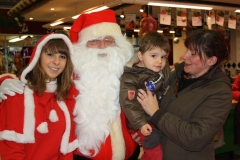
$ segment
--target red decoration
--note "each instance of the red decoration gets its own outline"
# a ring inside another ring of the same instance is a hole
[[[152,17],[147,17],[143,18],[140,22],[140,27],[139,36],[141,36],[146,33],[151,32],[157,31],[157,21]]]

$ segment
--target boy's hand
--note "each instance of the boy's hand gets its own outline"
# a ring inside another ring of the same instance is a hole
[[[152,131],[152,127],[148,124],[146,124],[141,127],[140,132],[145,136],[149,136],[150,135]]]

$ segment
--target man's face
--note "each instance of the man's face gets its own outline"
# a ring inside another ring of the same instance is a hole
[[[106,48],[110,46],[113,46],[115,43],[115,39],[113,37],[109,36],[104,36],[106,37],[102,37],[90,40],[87,42],[87,47],[90,48],[97,48],[102,49]]]

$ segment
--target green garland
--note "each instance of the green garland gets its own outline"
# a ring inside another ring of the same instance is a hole
[[[10,16],[7,16],[7,17],[0,13],[0,26],[12,28],[20,28],[22,23],[23,23],[24,19],[24,17],[20,15],[21,14],[17,12],[13,12]]]

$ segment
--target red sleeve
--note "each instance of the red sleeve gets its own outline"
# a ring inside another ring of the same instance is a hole
[[[240,74],[238,74],[238,75],[234,82],[232,86],[232,89],[233,99],[238,101],[240,97]]]
[[[14,131],[21,133],[23,132],[23,110],[24,112],[22,99],[19,99],[16,94],[16,96],[7,98],[9,99],[0,104],[0,132],[5,130]],[[25,144],[17,143],[13,141],[4,140],[0,140],[0,154],[1,160],[10,160],[8,159],[20,160],[25,159]]]
[[[23,160],[25,156],[24,145],[25,144],[20,144],[12,141],[8,141],[5,140],[1,141],[0,142],[0,159],[3,160],[7,160],[11,159],[18,160]]]

